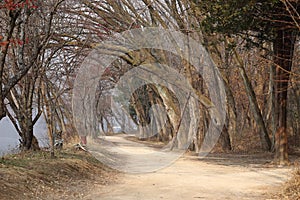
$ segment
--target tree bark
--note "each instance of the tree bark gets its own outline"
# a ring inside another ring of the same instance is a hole
[[[237,50],[234,50],[235,56],[237,60],[239,67],[239,71],[243,81],[247,94],[250,104],[251,110],[254,116],[254,118],[258,127],[259,127],[260,138],[262,147],[265,150],[271,150],[271,141],[269,137],[268,132],[266,127],[260,110],[258,105],[255,93],[253,89],[250,81],[246,73],[246,71],[244,67],[244,65],[236,51]]]
[[[237,134],[236,135],[237,124],[236,126],[237,120],[237,113],[235,104],[235,100],[233,95],[231,89],[226,81],[224,79],[224,85],[226,93],[227,101],[227,115],[228,115],[226,119],[227,125],[226,129],[223,129],[223,131],[227,131],[228,135],[229,144],[227,147],[227,149],[232,150],[234,149],[234,140]]]
[[[5,108],[4,109],[4,105],[5,107],[3,99],[2,98],[0,94],[0,120],[6,116]]]
[[[148,121],[148,117],[144,107],[143,102],[141,102],[141,98],[145,98],[144,96],[140,96],[137,92],[139,91],[137,91],[133,93],[132,98],[133,103],[132,104],[135,110],[136,114],[138,118],[139,135],[139,139],[143,139],[148,138],[148,133],[149,135],[147,128]]]
[[[269,96],[267,100],[267,107],[266,116],[265,118],[268,124],[269,130],[271,130],[272,134],[272,138],[271,142],[272,144],[271,151],[274,151],[275,149],[275,143],[276,125],[276,117],[275,113],[276,107],[275,109],[276,104],[275,87],[275,81],[274,83],[275,77],[275,68],[276,68],[273,64],[271,67],[270,65],[270,69],[269,74],[270,72],[269,79],[268,90]]]
[[[178,104],[176,104],[173,98],[171,93],[168,89],[168,88],[158,85],[156,87],[159,94],[167,111],[168,116],[170,120],[171,126],[172,124],[173,133],[174,133],[170,149],[172,149],[175,147],[182,148],[178,146],[180,142],[178,139],[177,134],[180,127],[180,109]]]
[[[293,30],[281,29],[278,28],[277,34],[274,43],[274,62],[276,65],[276,76],[277,80],[275,84],[276,92],[277,106],[276,104],[277,110],[277,130],[275,136],[275,152],[276,150],[274,161],[280,165],[284,165],[288,163],[288,157],[287,124],[287,101],[288,87],[292,65],[292,61],[294,49],[295,41],[295,35]]]

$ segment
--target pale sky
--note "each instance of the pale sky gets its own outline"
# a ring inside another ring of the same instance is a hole
[[[6,117],[1,120],[0,121],[0,156],[7,152],[8,151],[14,149],[19,143],[19,138],[20,138],[18,134],[15,130],[12,124],[9,119]],[[38,121],[36,125],[34,127],[34,134],[37,138],[41,147],[44,147],[48,145],[47,132],[46,125],[42,116]]]

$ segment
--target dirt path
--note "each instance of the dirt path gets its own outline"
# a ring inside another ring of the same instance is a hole
[[[101,187],[97,187],[84,199],[103,200],[149,200],[166,199],[170,200],[209,199],[268,199],[269,193],[274,191],[274,187],[278,186],[288,179],[288,175],[291,169],[287,168],[270,168],[263,165],[266,161],[265,156],[258,157],[254,157],[235,155],[213,155],[201,160],[194,156],[184,155],[170,166],[156,172],[139,174],[122,174],[117,184]],[[135,145],[131,142],[126,142],[122,139],[116,140],[123,143],[127,148],[129,146],[141,151],[149,148],[139,144]]]

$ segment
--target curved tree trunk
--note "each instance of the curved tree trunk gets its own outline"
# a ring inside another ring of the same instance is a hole
[[[175,103],[171,93],[170,92],[167,88],[159,85],[156,86],[156,87],[159,94],[162,100],[167,111],[168,118],[170,119],[170,122],[174,133],[170,149],[173,149],[174,147],[178,147],[180,141],[178,141],[178,139],[177,134],[180,127],[180,110],[179,106]]]
[[[140,98],[145,98],[144,96],[140,96],[136,93],[133,93],[132,98],[132,104],[135,110],[136,114],[138,118],[139,135],[139,139],[143,139],[148,138],[149,132],[148,134],[147,125],[148,124],[147,117],[148,117]]]
[[[157,138],[158,141],[167,142],[169,139],[169,135],[170,131],[167,130],[167,124],[169,124],[169,123],[168,119],[164,120],[164,117],[162,112],[158,112],[160,111],[155,107],[152,106],[158,105],[162,106],[163,104],[162,100],[159,97],[158,99],[158,95],[159,95],[155,86],[147,85],[148,94],[150,103],[153,108],[153,114],[155,122],[151,122],[154,123],[155,123],[156,128],[152,130],[156,130],[157,132]],[[156,134],[156,133],[154,133],[152,134]],[[155,97],[154,95],[155,93]]]

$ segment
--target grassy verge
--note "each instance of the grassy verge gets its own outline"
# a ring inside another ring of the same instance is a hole
[[[300,167],[299,167],[293,172],[293,176],[285,185],[283,191],[280,195],[280,199],[298,200],[300,200]]]
[[[65,150],[56,153],[56,158],[51,158],[49,152],[42,151],[30,152],[25,152],[0,158],[0,184],[1,192],[0,199],[70,199],[81,198],[87,194],[94,188],[91,187],[105,185],[116,180],[117,172],[106,167],[88,153],[74,150]]]

